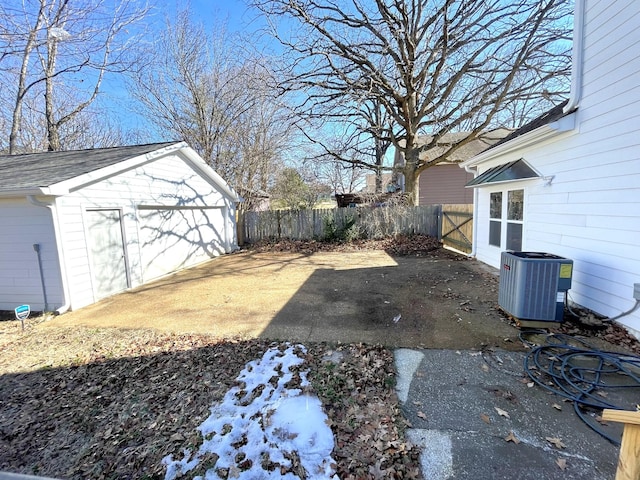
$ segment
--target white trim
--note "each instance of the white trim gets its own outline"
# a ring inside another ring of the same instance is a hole
[[[459,164],[460,168],[466,168],[478,165],[494,157],[520,149],[535,143],[538,143],[549,138],[568,131],[574,130],[576,125],[576,112],[566,115],[557,121],[540,127],[481,153]]]
[[[241,197],[236,193],[220,175],[203,160],[201,156],[185,143],[182,143],[181,151],[189,161],[189,162],[196,170],[209,179],[225,193],[233,201],[238,202],[242,201]]]
[[[223,205],[169,205],[147,204],[140,204],[136,205],[136,210],[205,210],[222,209],[226,207]]]
[[[163,148],[130,158],[106,167],[95,170],[49,186],[52,195],[62,196],[79,189],[89,184],[96,183],[107,178],[150,162],[160,157],[176,151],[186,146],[186,142],[181,142]]]

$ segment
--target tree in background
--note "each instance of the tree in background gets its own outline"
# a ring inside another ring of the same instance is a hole
[[[165,136],[172,136],[186,141],[245,198],[245,208],[250,208],[254,196],[263,194],[273,185],[275,174],[290,135],[290,121],[270,90],[273,83],[267,59],[256,55],[249,55],[241,43],[247,41],[227,34],[223,25],[205,26],[192,20],[190,12],[186,10],[179,14],[175,21],[167,23],[166,31],[160,37],[147,67],[132,79],[130,91],[144,108],[139,112]]]
[[[501,111],[512,102],[525,101],[550,106],[568,91],[570,64],[571,2],[564,0],[437,0],[362,1],[358,0],[253,0],[253,5],[262,11],[274,26],[273,33],[291,55],[285,69],[288,75],[282,89],[297,92],[297,115],[313,121],[329,114],[333,119],[352,118],[356,125],[346,124],[343,131],[366,131],[367,121],[358,120],[367,104],[378,105],[392,121],[371,131],[375,138],[391,143],[404,154],[405,162],[402,171],[410,203],[417,204],[417,186],[419,173],[443,160],[499,121]],[[470,132],[435,159],[421,159],[421,153],[434,147],[446,133],[461,131]],[[421,134],[430,134],[431,142],[422,145],[417,139]],[[279,19],[285,20],[286,32],[277,29]],[[291,34],[291,22],[301,27]]]
[[[103,146],[102,142],[120,141],[121,136],[119,129],[103,119],[104,115],[89,110],[99,96],[105,75],[131,70],[141,61],[136,46],[140,37],[134,31],[150,10],[146,4],[133,0],[82,2],[78,0],[26,0],[0,5],[0,42],[2,49],[0,56],[0,100],[5,117],[0,124],[7,133],[9,153],[18,153],[23,151],[56,150],[85,147],[87,138],[92,146]]]
[[[299,210],[313,208],[318,202],[323,195],[330,195],[331,191],[329,186],[321,182],[312,175],[306,179],[303,176],[297,169],[290,167],[285,167],[279,173],[271,192],[272,196],[272,207],[295,210]]]

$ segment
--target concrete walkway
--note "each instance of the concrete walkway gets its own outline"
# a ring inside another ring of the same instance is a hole
[[[424,478],[429,480],[526,479],[563,479],[590,480],[615,478],[619,449],[585,425],[574,412],[573,405],[537,386],[530,387],[522,382],[524,353],[499,351],[487,357],[477,351],[429,350],[397,349],[394,354],[398,375],[397,389],[403,412],[413,427],[407,432],[410,441],[422,447],[421,462]],[[557,448],[546,438],[558,439],[565,448]],[[511,435],[517,442],[505,440]]]

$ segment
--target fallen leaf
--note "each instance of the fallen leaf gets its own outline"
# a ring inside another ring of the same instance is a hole
[[[418,411],[417,414],[417,416],[425,420],[427,419],[427,415],[421,411]]]
[[[499,415],[504,417],[508,419],[510,419],[510,416],[508,412],[498,407],[494,407],[494,408]]]
[[[516,444],[520,444],[520,440],[516,437],[512,431],[510,431],[508,436],[504,438],[505,441],[510,442],[510,441]]]
[[[480,415],[481,420],[487,424],[490,424],[491,422],[490,417],[484,413]]]
[[[534,382],[529,382],[528,384],[527,382],[527,387],[530,388],[534,387],[535,386]]]
[[[546,440],[557,448],[560,449],[562,449],[566,447],[566,445],[562,442],[560,438],[552,437],[546,437]]]
[[[373,477],[375,480],[387,478],[387,470],[381,468],[382,460],[378,460],[375,464],[374,466],[369,466],[369,472]]]
[[[555,403],[551,406],[557,410],[562,411],[562,407],[559,404]]]
[[[602,416],[598,415],[596,415],[595,418],[596,421],[602,425],[607,426],[608,424],[603,418]]]
[[[556,463],[560,469],[564,471],[567,467],[567,463],[566,459],[562,458],[557,458],[556,461]]]
[[[488,365],[487,364],[483,364],[481,367],[484,372],[489,372],[489,370],[490,370]]]

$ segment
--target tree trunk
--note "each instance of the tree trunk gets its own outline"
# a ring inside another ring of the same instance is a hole
[[[47,151],[60,151],[60,141],[58,125],[55,120],[54,105],[54,94],[53,90],[54,86],[55,68],[57,54],[58,48],[56,39],[48,35],[46,64],[44,69],[45,77],[45,115],[47,130]]]
[[[410,148],[405,151],[405,164],[402,172],[404,176],[404,191],[410,206],[417,206],[419,202],[419,187],[418,183],[419,175],[417,171],[417,167],[419,159],[419,150],[414,148]]]
[[[22,109],[24,98],[28,90],[32,85],[27,86],[26,84],[30,55],[35,45],[38,31],[42,22],[44,6],[41,1],[40,7],[35,25],[31,29],[24,49],[19,77],[15,104],[12,114],[12,124],[9,139],[9,153],[12,154],[18,153],[17,148],[18,137],[22,121]]]
[[[417,206],[419,202],[419,186],[418,181],[419,177],[416,173],[416,169],[410,167],[408,163],[403,170],[405,186],[405,194],[407,198],[409,206]]]
[[[377,194],[382,193],[382,172],[380,168],[375,169],[375,193]]]

